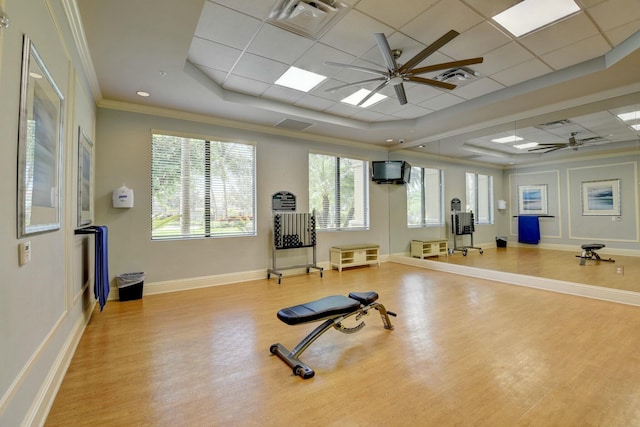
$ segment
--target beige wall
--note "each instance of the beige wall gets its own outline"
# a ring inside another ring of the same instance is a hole
[[[0,145],[2,152],[0,163],[2,178],[0,182],[0,253],[0,409],[0,425],[7,426],[36,423],[44,417],[72,350],[82,330],[93,301],[90,293],[92,246],[87,237],[75,237],[73,231],[76,221],[76,201],[77,135],[79,125],[92,137],[94,131],[95,107],[63,9],[64,2],[55,0],[4,0],[1,5],[12,21],[9,28],[0,31]],[[19,106],[23,33],[30,37],[65,98],[62,172],[60,184],[61,200],[61,226],[59,230],[17,239],[16,206]],[[30,240],[32,247],[32,261],[24,266],[18,266],[18,244]]]

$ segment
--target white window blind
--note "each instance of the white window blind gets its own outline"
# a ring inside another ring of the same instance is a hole
[[[443,175],[441,170],[430,168],[412,167],[410,180],[407,184],[407,226],[412,227],[439,226],[444,225],[443,198]]]
[[[197,237],[221,237],[255,235],[255,147],[249,144],[221,141],[213,141],[168,135],[152,134],[152,239],[190,238]]]
[[[316,226],[318,230],[360,230],[369,228],[369,211],[368,186],[369,170],[367,161],[321,154],[309,153],[309,207],[316,212]]]

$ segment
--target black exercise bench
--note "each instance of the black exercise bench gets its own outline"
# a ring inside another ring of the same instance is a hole
[[[582,250],[581,255],[577,255],[575,256],[581,258],[580,265],[585,265],[586,260],[590,260],[595,258],[595,260],[599,261],[612,262],[616,261],[610,258],[608,259],[602,259],[596,251],[605,247],[605,244],[593,243],[589,244],[583,244],[581,247]]]
[[[312,378],[315,373],[311,368],[299,359],[300,355],[321,335],[332,327],[343,333],[355,333],[365,326],[364,320],[352,328],[342,325],[342,321],[355,315],[357,321],[371,309],[375,309],[380,313],[385,329],[393,330],[393,326],[390,321],[389,316],[397,316],[393,312],[387,311],[382,304],[375,302],[379,297],[376,292],[351,292],[348,297],[340,295],[330,296],[306,303],[282,309],[276,314],[280,320],[289,325],[297,325],[322,320],[326,320],[304,338],[292,351],[288,351],[282,344],[278,343],[271,345],[270,352],[278,356],[293,369],[293,374],[298,375],[305,379]]]

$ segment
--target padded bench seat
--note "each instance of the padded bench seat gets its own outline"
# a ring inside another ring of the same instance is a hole
[[[289,325],[295,325],[303,323],[321,320],[351,313],[359,309],[361,305],[366,305],[371,303],[378,299],[378,294],[374,292],[351,292],[348,297],[340,295],[330,296],[306,303],[282,309],[278,311],[277,316],[280,320]]]

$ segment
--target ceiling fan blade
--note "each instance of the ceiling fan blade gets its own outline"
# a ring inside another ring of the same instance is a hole
[[[387,71],[378,70],[366,67],[359,66],[355,65],[339,63],[330,61],[326,61],[325,64],[328,65],[342,67],[360,71],[374,74],[383,76],[387,75]]]
[[[459,35],[458,31],[450,30],[450,31],[420,52],[412,58],[406,63],[398,70],[402,73],[406,72],[410,70],[421,62],[427,57],[438,50],[440,48]]]
[[[442,88],[451,90],[455,88],[457,86],[456,85],[449,83],[431,79],[413,76],[408,77],[408,81],[424,84],[430,85]]]
[[[360,101],[360,102],[356,105],[361,106],[384,87],[389,83],[386,80],[377,87],[361,100]]]
[[[378,77],[380,78],[376,78],[359,81],[351,83],[345,84],[327,89],[326,88],[325,92],[332,92],[348,87],[358,85],[375,81],[380,81],[387,80],[383,77]]]
[[[383,57],[387,67],[390,71],[394,71],[398,69],[396,61],[393,55],[387,39],[384,33],[375,33],[374,35],[376,39],[378,46]]]
[[[399,85],[394,85],[394,88],[400,104],[403,105],[407,104],[406,91],[405,93],[404,86],[401,84],[397,84]]]
[[[473,58],[462,60],[443,63],[417,68],[410,70],[410,73],[414,75],[421,74],[428,72],[435,71],[452,68],[456,68],[468,65],[476,64],[484,62],[482,56],[477,58]]]

